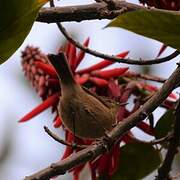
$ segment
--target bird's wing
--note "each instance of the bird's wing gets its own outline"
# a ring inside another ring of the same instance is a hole
[[[101,96],[99,96],[91,91],[85,87],[84,86],[82,87],[85,92],[92,96],[96,98],[100,101],[106,106],[109,108],[113,108],[117,106],[119,106],[118,102],[109,98]]]

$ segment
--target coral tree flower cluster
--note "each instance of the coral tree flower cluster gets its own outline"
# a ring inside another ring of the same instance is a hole
[[[141,2],[139,3],[148,4],[146,5],[151,6],[161,9],[176,10],[176,11],[180,9],[180,1],[178,0],[138,0]]]
[[[71,43],[67,43],[66,46],[59,49],[63,49],[66,55],[73,74],[75,79],[79,84],[88,88],[92,91],[100,96],[105,96],[125,105],[120,107],[117,116],[117,122],[122,121],[127,117],[138,109],[158,88],[152,85],[147,84],[145,80],[142,80],[136,77],[134,72],[131,72],[128,67],[110,68],[109,66],[115,63],[107,60],[103,60],[89,67],[83,69],[79,69],[80,64],[84,58],[85,54],[83,51],[77,51],[76,47]],[[19,122],[24,122],[28,121],[43,111],[50,107],[55,115],[53,122],[54,127],[57,128],[62,127],[65,132],[65,142],[73,143],[75,139],[77,144],[86,145],[93,143],[93,140],[82,139],[75,137],[75,135],[68,131],[62,122],[57,110],[57,106],[61,93],[59,81],[56,72],[53,67],[49,64],[47,56],[44,54],[36,47],[28,46],[22,53],[22,66],[26,77],[31,83],[40,97],[42,98],[42,103],[35,108],[29,113],[22,118]],[[91,174],[92,180],[94,180],[105,175],[109,179],[116,171],[119,166],[119,158],[121,149],[120,142],[127,143],[132,142],[135,137],[133,133],[130,130],[124,137],[120,138],[111,151],[102,155],[96,159],[88,163]],[[154,131],[152,119],[153,114],[150,119],[142,122],[137,125],[138,128],[147,134],[152,136],[154,135]],[[86,164],[83,164],[71,170],[73,174],[74,180],[78,180],[80,173]],[[67,146],[63,155],[62,159],[66,158],[75,151],[79,151],[81,149],[73,149],[73,147]],[[161,105],[166,108],[173,108],[173,104],[171,100],[168,99]],[[134,101],[132,108],[128,108],[126,104],[132,96]],[[125,58],[129,52],[128,51],[117,54],[118,57]],[[89,39],[85,39],[84,46],[88,46],[89,42]],[[170,98],[176,98],[171,93]],[[109,68],[103,69],[107,67]]]

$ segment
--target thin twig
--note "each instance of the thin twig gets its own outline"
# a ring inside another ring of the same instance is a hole
[[[125,59],[117,57],[113,55],[110,55],[99,52],[91,49],[81,44],[77,41],[76,41],[70,36],[66,30],[62,25],[61,23],[57,23],[57,25],[62,34],[66,37],[66,39],[76,46],[77,47],[82,50],[94,56],[109,60],[110,61],[121,63],[136,65],[150,65],[163,63],[169,61],[173,59],[179,55],[179,51],[177,50],[175,51],[171,54],[165,57],[156,59],[146,60],[141,60]]]
[[[139,78],[152,81],[163,83],[167,80],[166,79],[151,75],[144,74],[133,72],[128,71],[128,72],[123,75],[127,77],[132,77]]]
[[[66,146],[72,147],[74,149],[80,148],[81,149],[87,148],[87,145],[83,145],[75,144],[70,143],[60,138],[54,133],[51,131],[50,130],[48,127],[44,126],[44,129],[46,133],[56,141]]]
[[[125,119],[115,127],[108,134],[108,136],[111,141],[110,142],[104,141],[98,144],[94,144],[89,146],[89,147],[71,155],[65,159],[59,162],[55,163],[44,169],[30,176],[25,178],[27,180],[46,180],[58,175],[65,174],[67,171],[75,166],[85,163],[99,156],[108,150],[107,147],[109,144],[113,145],[117,140],[125,134],[132,128],[136,126],[137,124],[143,120],[159,106],[168,96],[177,85],[180,81],[180,67],[178,67],[170,77],[164,84],[159,91],[156,92],[153,97],[148,100],[144,105],[135,112]]]
[[[133,140],[139,142],[153,145],[161,144],[167,142],[172,138],[172,134],[171,133],[167,135],[166,136],[159,139],[157,139],[150,141],[145,141],[135,138],[136,137],[131,137]]]
[[[171,169],[172,164],[175,156],[178,152],[178,147],[180,144],[180,98],[176,109],[175,116],[175,120],[173,136],[170,142],[168,150],[164,161],[162,165],[159,169],[158,171],[158,175],[157,180],[167,180],[171,179],[169,173]]]

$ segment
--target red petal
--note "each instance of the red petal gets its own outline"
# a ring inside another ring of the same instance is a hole
[[[58,79],[53,79],[51,78],[47,80],[46,83],[47,87],[48,85],[57,86],[58,84],[58,87],[60,83]]]
[[[51,106],[52,106],[59,100],[59,96],[58,93],[55,94],[49,97],[43,102],[35,108],[29,113],[19,120],[18,122],[25,122],[29,120],[39,114],[43,111],[50,107]]]
[[[109,96],[113,97],[117,97],[116,98],[121,96],[121,87],[113,81],[110,81],[108,84],[108,92]]]
[[[81,71],[77,71],[77,73],[81,74],[86,73],[88,73],[92,71],[104,68],[114,63],[116,63],[108,60],[104,60],[102,61],[101,62],[94,65],[88,68],[80,70]],[[126,57],[129,52],[130,51],[126,51],[122,53],[121,53],[115,56],[123,58]]]
[[[90,162],[89,163],[91,171],[91,176],[92,180],[97,180],[96,176],[96,172],[99,165],[100,158],[99,158],[95,160]]]
[[[82,76],[76,75],[75,74],[75,79],[77,83],[81,85],[87,82],[89,78],[89,74],[83,74]]]
[[[110,155],[108,154],[103,154],[100,158],[99,162],[98,171],[100,175],[107,174],[108,176],[108,172],[110,164]]]
[[[91,72],[92,75],[104,78],[109,78],[118,77],[125,73],[129,68],[113,68],[115,69],[107,70],[102,70],[104,71],[98,70]]]
[[[78,53],[75,64],[75,70],[77,68],[80,63],[83,59],[85,55],[85,52],[82,50]],[[85,47],[88,47],[90,38],[87,38],[83,44]]]
[[[59,128],[62,124],[62,121],[60,117],[58,117],[60,116],[56,117],[55,122],[54,120],[53,125],[55,128]]]
[[[146,84],[141,83],[141,84],[145,90],[152,91],[157,91],[159,89],[155,86]]]
[[[91,173],[91,180],[97,180],[96,175],[96,168],[93,168],[93,166],[90,162],[89,164]]]
[[[132,140],[131,136],[130,136],[127,134],[125,134],[121,139],[123,142],[127,144],[132,142]]]
[[[151,91],[149,92],[153,91],[157,91],[159,89],[155,86],[146,84],[142,84],[143,88],[146,90]],[[177,99],[176,95],[172,93],[168,96],[174,99]]]
[[[71,43],[69,41],[66,45],[65,50],[66,55],[68,60],[69,60],[69,54]],[[61,52],[63,51],[58,51]]]
[[[51,65],[43,63],[43,62],[36,61],[35,63],[37,67],[41,69],[46,73],[53,77],[57,77],[57,74],[55,70]]]
[[[79,180],[79,173],[77,174],[73,174],[73,180]]]
[[[68,146],[67,146],[63,155],[61,159],[62,160],[69,156],[73,153],[73,151],[72,147]],[[66,140],[67,142],[72,143],[74,140],[74,136],[71,132],[67,131],[66,132],[66,137],[67,135]]]
[[[154,136],[154,132],[155,133],[153,128],[152,127],[151,128],[149,124],[148,126],[148,124],[144,122],[141,122],[136,126],[146,133],[150,135]]]
[[[167,46],[163,44],[160,49],[158,53],[157,58],[166,50]]]
[[[73,73],[75,69],[76,57],[76,48],[71,42],[70,47],[68,57],[69,64],[71,68],[71,69]]]
[[[78,180],[79,179],[79,175],[82,170],[83,169],[85,165],[83,164],[81,165],[80,165],[77,167],[73,169],[73,174],[74,180]]]
[[[69,146],[67,146],[63,155],[61,159],[62,160],[66,158],[72,154],[73,153],[73,149]]]
[[[108,81],[104,79],[95,77],[90,77],[89,80],[95,84],[100,87],[103,87],[108,85]]]
[[[117,145],[113,147],[111,154],[112,154],[111,161],[111,166],[109,168],[109,175],[113,175],[117,170],[119,166],[119,161],[120,151],[120,147],[119,142]]]
[[[172,93],[168,96],[171,98],[176,100],[177,98],[177,96],[173,93]]]

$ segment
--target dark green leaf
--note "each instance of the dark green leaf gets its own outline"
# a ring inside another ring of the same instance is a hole
[[[20,46],[21,45],[28,34],[36,18],[38,12],[41,6],[47,2],[49,0],[17,0],[1,0],[0,5],[0,64],[6,61]]]
[[[155,137],[158,139],[163,137],[167,135],[169,131],[170,132],[171,130],[174,122],[175,116],[174,111],[172,110],[168,110],[158,121],[155,127]]]
[[[140,143],[131,143],[126,145],[121,148],[120,159],[120,163],[119,168],[115,175],[113,175],[112,180],[138,180],[146,176],[156,169],[157,169],[161,162],[161,157],[159,153],[152,145]]]
[[[119,16],[110,22],[107,26],[108,27],[120,27],[128,30],[141,35],[160,41],[167,45],[168,45],[176,49],[180,50],[180,28],[179,30],[180,24],[180,15],[173,13],[162,12],[156,11],[140,10],[136,11],[125,13]]]

